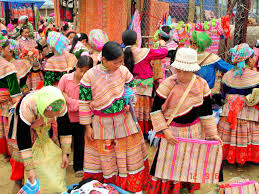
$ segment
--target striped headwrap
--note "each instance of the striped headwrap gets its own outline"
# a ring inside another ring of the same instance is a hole
[[[194,31],[192,34],[192,39],[193,43],[195,43],[198,47],[198,52],[203,52],[208,48],[209,48],[212,43],[212,40],[206,32],[200,32]]]
[[[91,32],[89,34],[89,43],[92,47],[93,48],[96,50],[101,51],[105,43],[109,41],[107,34],[103,31],[99,29],[93,29],[95,30],[91,30]]]
[[[235,71],[234,76],[237,76],[239,73],[239,76],[241,76],[245,67],[245,60],[249,58],[253,55],[254,52],[253,49],[251,49],[247,43],[243,43],[239,45],[237,45],[233,48],[230,49],[230,51],[232,54],[232,62],[237,64],[236,70]]]
[[[15,56],[18,57],[19,55],[19,47],[16,41],[12,39],[9,40],[10,44],[9,49],[14,52]]]
[[[55,49],[59,54],[61,54],[65,51],[68,51],[68,48],[67,48],[69,44],[69,42],[68,38],[60,33],[52,31],[53,32],[49,32],[47,39],[47,42],[50,46],[51,47]]]

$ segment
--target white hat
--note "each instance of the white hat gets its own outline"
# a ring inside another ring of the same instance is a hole
[[[194,72],[199,70],[200,68],[197,61],[197,51],[193,50],[195,49],[187,48],[181,48],[177,51],[176,55],[175,60],[171,65],[173,67],[177,69],[179,69],[185,71],[189,71]]]

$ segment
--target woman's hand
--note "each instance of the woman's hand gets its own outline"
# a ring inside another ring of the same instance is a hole
[[[178,142],[174,137],[172,132],[169,128],[164,130],[163,131],[163,132],[167,141],[168,141],[168,143],[173,145],[178,143]]]
[[[54,117],[53,119],[48,119],[47,123],[46,124],[44,120],[41,116],[41,118],[36,120],[31,126],[31,128],[34,128],[41,127],[54,122],[55,121]]]
[[[91,125],[86,125],[86,132],[87,140],[89,141],[93,141],[94,139],[93,129],[92,129]]]
[[[126,106],[125,107],[125,111],[128,112],[130,111],[130,106],[128,105]]]
[[[67,154],[63,154],[62,157],[62,161],[61,168],[65,169],[66,168],[68,167],[69,163],[69,161],[67,157]]]
[[[37,178],[35,170],[32,169],[32,170],[27,171],[27,175],[29,180],[33,185],[34,182],[34,180],[35,182]]]
[[[163,40],[160,40],[159,43],[160,46],[165,46],[166,44],[167,43]]]
[[[221,146],[223,146],[223,143],[221,139],[218,135],[213,135],[215,136],[212,136],[206,139],[210,140],[214,140],[219,141]]]

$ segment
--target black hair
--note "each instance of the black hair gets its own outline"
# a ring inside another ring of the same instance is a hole
[[[102,49],[102,55],[105,59],[109,61],[114,60],[120,57],[123,53],[123,51],[119,43],[118,43],[114,41],[107,41],[109,42],[105,43]]]
[[[62,28],[63,31],[67,31],[69,27],[68,24],[64,24]]]
[[[131,46],[135,44],[136,44],[137,38],[137,33],[135,31],[131,30],[127,30],[123,32],[122,37],[123,42],[126,47],[124,51],[124,63],[127,68],[128,68],[131,73],[133,73],[133,69],[135,64],[134,57],[131,48],[126,46]]]
[[[2,46],[2,48],[5,48],[10,45],[11,42],[7,39]]]
[[[93,59],[89,56],[82,55],[84,56],[80,56],[77,63],[77,67],[80,68],[88,67],[91,68],[93,67]]]
[[[40,24],[44,24],[44,21],[42,20],[40,20]]]
[[[67,33],[66,36],[67,37],[71,36],[69,35],[73,33],[75,34],[77,33],[73,31],[71,31]]]
[[[20,30],[20,34],[22,34],[25,29],[28,29],[30,32],[30,30],[27,26],[23,26]]]
[[[161,30],[168,34],[170,33],[171,29],[169,26],[164,26],[160,29],[163,29]],[[166,42],[171,38],[168,38],[160,36],[160,38]]]
[[[72,53],[75,47],[78,42],[79,41],[86,40],[86,42],[88,42],[88,38],[87,34],[83,33],[78,33],[80,34],[75,34],[77,35],[73,38],[72,42],[72,46],[70,50],[70,53]]]

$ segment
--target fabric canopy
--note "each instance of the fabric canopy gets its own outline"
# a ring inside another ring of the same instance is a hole
[[[20,4],[24,4],[25,2],[25,4],[29,3],[33,3],[34,4],[39,8],[45,3],[45,0],[0,0],[2,2],[14,3],[15,5],[15,3]]]

